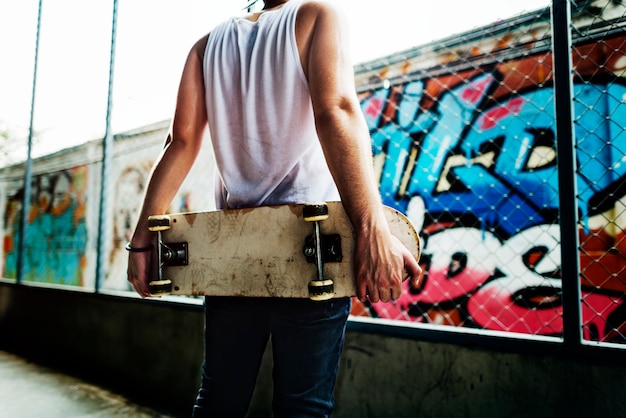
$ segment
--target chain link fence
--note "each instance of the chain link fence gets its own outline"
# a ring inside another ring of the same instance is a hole
[[[544,8],[356,66],[356,81],[362,108],[370,131],[375,167],[384,203],[409,215],[422,237],[424,278],[419,288],[405,287],[402,297],[392,303],[371,305],[355,300],[352,313],[356,320],[366,317],[384,319],[383,324],[403,326],[409,323],[453,331],[460,328],[564,339],[564,281],[579,281],[580,326],[583,342],[623,345],[626,340],[626,238],[626,7],[621,0],[571,1],[572,74],[577,196],[570,203],[578,209],[579,277],[563,277],[559,180],[559,158],[557,145],[551,10],[549,0]],[[27,281],[94,288],[93,271],[98,172],[96,147],[92,145],[35,161],[34,205],[31,211]],[[114,166],[115,201],[108,213],[107,275],[102,285],[105,289],[126,290],[123,241],[127,239],[143,188],[143,180],[157,151],[145,147],[145,135],[162,137],[165,127],[117,138]],[[21,185],[20,166],[4,168],[0,204],[3,209],[3,278],[15,278]],[[178,197],[181,210],[197,210],[196,202],[205,202],[189,188]],[[55,247],[59,235],[68,239]],[[77,163],[67,161],[76,152]]]
[[[557,337],[563,337],[563,300],[561,258],[557,145],[552,41],[551,8],[546,8],[361,65],[357,69],[357,82],[362,108],[371,132],[374,157],[384,203],[407,213],[422,233],[425,277],[419,289],[405,288],[403,296],[393,303],[356,307],[355,314],[405,321]],[[584,341],[624,343],[626,272],[626,45],[626,9],[621,1],[572,2],[573,81],[576,176],[579,238],[582,332]]]

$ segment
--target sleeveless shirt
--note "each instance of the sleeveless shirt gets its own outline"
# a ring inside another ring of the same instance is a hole
[[[209,130],[216,161],[216,206],[223,209],[319,201],[339,200],[339,195],[323,154],[316,130],[308,84],[299,56],[295,35],[295,24],[298,7],[306,0],[290,0],[279,9],[262,13],[255,23],[243,18],[232,18],[220,24],[209,34],[204,59],[204,81]]]

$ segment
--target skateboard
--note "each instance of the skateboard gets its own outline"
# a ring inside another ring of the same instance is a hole
[[[340,201],[323,203],[297,204],[149,216],[149,229],[156,233],[156,255],[150,287],[152,295],[190,295],[307,298],[314,300],[356,296],[356,287],[353,272],[354,232]],[[392,232],[412,253],[418,261],[421,251],[419,236],[409,220],[398,211],[385,206],[385,213]]]

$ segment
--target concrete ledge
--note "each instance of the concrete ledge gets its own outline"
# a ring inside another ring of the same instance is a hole
[[[166,408],[180,409],[184,404],[189,412],[199,384],[199,371],[203,354],[203,322],[202,307],[198,305],[178,304],[124,297],[59,290],[21,285],[0,284],[0,345],[5,349],[19,354],[32,360],[107,386]]]
[[[349,327],[336,390],[337,404],[335,418],[443,416],[474,417],[566,417],[621,416],[626,408],[623,388],[626,384],[626,367],[623,363],[582,361],[574,356],[506,351],[387,335]],[[201,304],[172,303],[134,298],[0,283],[0,348],[108,387],[117,392],[180,416],[188,416],[198,386],[203,347],[203,318]],[[268,417],[271,403],[271,358],[266,352],[249,417]]]

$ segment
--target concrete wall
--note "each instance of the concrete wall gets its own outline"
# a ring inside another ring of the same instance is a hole
[[[377,333],[367,327],[350,324],[337,387],[336,418],[373,417],[575,417],[622,416],[626,406],[622,391],[626,381],[626,365],[610,360],[586,359],[552,353],[544,354],[514,350],[496,350],[473,344],[470,336],[459,338],[460,344]],[[104,385],[151,405],[171,410],[180,416],[187,416],[197,389],[203,346],[202,333],[203,321],[202,308],[199,303],[177,303],[0,283],[0,347],[34,360]],[[267,417],[271,400],[271,359],[266,356],[251,409],[250,417]],[[546,352],[551,344],[545,343]]]
[[[31,197],[25,246],[24,281],[35,283],[69,285],[91,290],[95,289],[99,212],[99,204],[101,196],[101,141],[93,141],[34,160]],[[102,259],[105,263],[105,276],[100,284],[102,289],[118,291],[130,289],[126,277],[127,253],[123,247],[132,234],[140,208],[149,173],[162,148],[170,125],[170,121],[164,121],[115,135],[108,191],[109,203],[105,216],[106,227]],[[17,278],[17,267],[24,188],[24,166],[18,165],[0,168],[0,215],[4,221],[0,225],[0,277],[13,279]],[[210,143],[206,141],[188,177],[171,203],[169,212],[185,212],[195,210],[211,210],[215,208],[213,194],[213,158]]]

